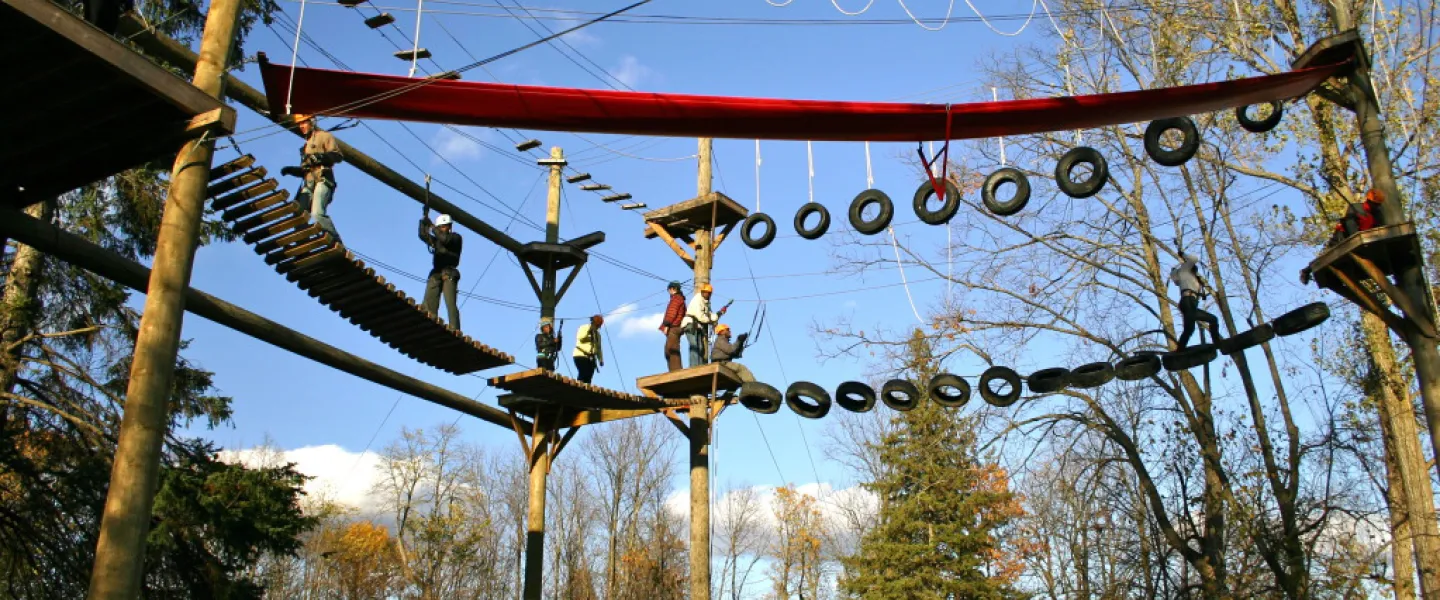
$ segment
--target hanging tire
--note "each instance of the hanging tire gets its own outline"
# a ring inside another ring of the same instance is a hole
[[[1076,147],[1062,156],[1055,169],[1055,178],[1060,191],[1073,198],[1086,198],[1096,194],[1103,188],[1108,177],[1108,164],[1102,155],[1095,149],[1088,147]],[[1070,178],[1072,170],[1081,163],[1090,164],[1092,171],[1090,177],[1082,182],[1077,182]]]
[[[1094,388],[1104,385],[1114,379],[1115,373],[1113,366],[1107,362],[1095,362],[1079,366],[1070,372],[1070,386],[1080,388]]]
[[[1032,373],[1027,379],[1028,387],[1033,394],[1047,394],[1061,391],[1069,385],[1070,370],[1062,368],[1047,368]]]
[[[1204,365],[1214,360],[1218,356],[1214,344],[1202,344],[1167,353],[1162,356],[1162,362],[1165,369],[1171,371],[1180,371]]]
[[[1136,381],[1149,378],[1159,373],[1162,368],[1162,361],[1158,354],[1147,352],[1133,355],[1119,361],[1114,365],[1115,377],[1123,381]]]
[[[1031,188],[1026,175],[1017,169],[1005,167],[997,170],[990,174],[983,183],[981,190],[981,195],[984,206],[994,214],[1000,216],[1009,216],[1018,213],[1027,205],[1031,195]],[[1005,183],[1012,183],[1015,187],[1015,192],[1012,198],[1006,201],[997,200],[998,187]]]
[[[1302,332],[1320,324],[1329,318],[1330,314],[1327,304],[1320,302],[1316,302],[1301,307],[1284,314],[1272,321],[1272,327],[1275,334],[1281,336],[1287,336]]]
[[[907,412],[916,408],[919,404],[921,397],[918,389],[912,382],[902,379],[893,379],[883,384],[880,396],[883,403],[890,408],[896,411]]]
[[[1228,355],[1271,341],[1275,336],[1274,328],[1269,324],[1263,324],[1228,338],[1220,340],[1215,343],[1218,351],[1223,354]]]
[[[948,408],[958,408],[967,403],[971,394],[971,388],[967,381],[956,375],[946,373],[935,376],[931,381],[928,387],[929,396],[938,405]],[[957,392],[950,394],[945,392],[945,388],[953,388]]]
[[[872,235],[878,233],[888,227],[893,217],[894,208],[891,199],[883,192],[877,189],[868,189],[856,196],[850,205],[848,215],[851,226],[858,232],[865,235]],[[881,212],[873,219],[866,221],[863,216],[864,209],[871,204],[878,204]]]
[[[828,414],[832,404],[830,395],[825,389],[813,383],[804,381],[797,381],[790,385],[785,395],[785,404],[799,416],[811,419],[819,419]],[[810,402],[802,400],[807,398]]]
[[[876,393],[869,385],[856,381],[847,381],[837,386],[834,396],[834,403],[851,412],[861,413],[868,412],[873,409],[877,401]]]
[[[946,180],[944,184],[945,197],[942,205],[939,209],[933,210],[928,209],[928,199],[934,195],[934,184],[928,179],[919,186],[913,198],[913,206],[916,216],[923,222],[929,225],[941,225],[949,222],[958,211],[959,205],[960,193],[954,183]]]
[[[1147,127],[1144,137],[1144,149],[1151,159],[1162,166],[1173,167],[1181,165],[1193,158],[1199,148],[1200,140],[1198,130],[1193,120],[1188,117],[1175,117],[1153,121]],[[1173,150],[1165,148],[1161,143],[1161,136],[1168,130],[1178,130],[1181,134],[1182,140],[1179,146]]]
[[[768,246],[774,239],[777,233],[775,224],[772,218],[764,213],[757,213],[747,216],[741,227],[742,241],[752,249],[762,249]],[[753,234],[754,227],[759,224],[765,224],[765,233],[756,239]]]
[[[749,382],[743,383],[738,393],[738,400],[740,404],[757,413],[764,414],[774,414],[778,411],[782,403],[782,396],[778,389],[761,382]]]
[[[997,407],[1007,407],[1014,404],[1019,398],[1022,392],[1020,376],[1011,368],[1000,366],[994,366],[983,372],[979,381],[979,393],[986,402]],[[1009,385],[1010,390],[1003,394],[995,392],[991,384],[996,381],[1000,381]]]
[[[794,219],[794,226],[798,235],[807,240],[814,240],[824,235],[830,225],[830,214],[824,206],[818,203],[811,202],[802,206],[797,212]],[[819,213],[819,222],[813,228],[806,228],[804,222],[811,213]]]
[[[1253,133],[1264,133],[1273,130],[1281,121],[1283,114],[1283,104],[1278,101],[1272,101],[1268,103],[1271,108],[1271,112],[1265,119],[1257,120],[1248,115],[1249,109],[1257,105],[1248,105],[1235,108],[1236,118],[1242,128]]]

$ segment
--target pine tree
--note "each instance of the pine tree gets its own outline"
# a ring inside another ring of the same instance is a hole
[[[844,592],[868,599],[1010,598],[1018,596],[1011,586],[1020,571],[1019,557],[1007,556],[1001,541],[1007,525],[1022,514],[1017,496],[1009,491],[1006,473],[996,465],[983,463],[977,455],[975,432],[971,421],[926,399],[917,409],[894,416],[897,427],[869,447],[886,466],[883,476],[863,486],[880,497],[877,525],[865,535],[856,554],[843,560],[846,574],[839,583]],[[904,371],[922,391],[939,368],[926,337],[917,329],[910,343]]]

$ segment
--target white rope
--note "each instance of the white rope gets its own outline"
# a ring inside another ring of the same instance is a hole
[[[808,192],[809,202],[814,202],[813,180],[815,175],[813,163],[813,155],[812,142],[807,140],[808,184]]]
[[[869,0],[863,8],[856,12],[848,12],[839,5],[837,0],[831,0],[833,6],[840,12],[848,16],[858,16],[868,11],[874,3],[874,0]]]
[[[787,6],[795,0],[788,0],[783,3],[777,3],[770,0],[765,1],[772,6],[779,7],[783,7]]]
[[[755,165],[756,201],[755,208],[756,212],[760,212],[761,208],[761,188],[760,169],[762,161],[761,156],[760,139],[755,139]]]
[[[1004,136],[998,136],[998,140],[1000,160],[1000,164],[1002,167],[1006,165],[1005,140]],[[994,101],[998,103],[998,89],[992,85],[992,97]]]
[[[416,20],[414,38],[414,46],[412,52],[412,62],[409,73],[409,77],[414,77],[417,68],[418,58],[418,53],[420,41],[420,35],[421,23],[423,15],[423,0],[417,0]]]
[[[1011,37],[1020,35],[1028,26],[1033,19],[1036,13],[1036,8],[1040,0],[1032,0],[1032,6],[1029,15],[1019,28],[1014,33],[1008,33],[1001,31],[992,25],[988,20],[970,0],[966,0],[966,3],[971,9],[989,29],[998,34],[1004,36]]]
[[[301,0],[301,5],[299,17],[297,22],[295,39],[292,49],[292,61],[289,82],[287,89],[286,106],[286,114],[293,114],[291,99],[292,99],[296,64],[298,59],[298,51],[305,12],[306,4],[306,0]]]
[[[874,189],[874,183],[872,166],[871,161],[870,144],[867,140],[864,144],[866,163],[866,171],[867,189]]]
[[[909,287],[907,278],[904,271],[903,266],[898,247],[898,242],[894,233],[893,226],[887,228],[889,232],[896,258],[899,271],[909,304],[918,323],[923,327],[926,324],[919,314],[913,299],[913,295]]]
[[[954,7],[954,0],[950,0],[946,14],[939,27],[933,28],[927,26],[918,18],[913,14],[903,0],[898,0],[900,4],[910,18],[923,29],[930,31],[941,31],[948,23]]]

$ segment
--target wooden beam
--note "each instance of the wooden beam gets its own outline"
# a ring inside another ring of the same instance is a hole
[[[400,373],[336,348],[194,288],[185,288],[185,309],[209,320],[306,358],[404,393],[504,427],[510,427],[510,417],[497,409],[477,402],[470,398]],[[147,290],[150,273],[149,269],[75,235],[16,211],[0,208],[0,235],[28,245],[140,292]]]
[[[679,416],[675,408],[670,408],[668,409],[664,409],[662,412],[667,418],[682,434],[688,438],[690,434],[690,427]]]
[[[1420,331],[1424,336],[1432,338],[1437,337],[1435,329],[1426,313],[1419,310],[1409,296],[1392,284],[1388,278],[1373,262],[1358,254],[1352,253],[1349,258],[1356,264],[1387,294],[1392,301]]]
[[[666,242],[669,247],[676,253],[679,258],[693,269],[695,262],[694,258],[682,248],[674,237],[669,234],[664,228],[652,222],[647,224],[648,229],[655,233],[659,237]]]
[[[581,427],[575,426],[571,426],[561,438],[557,444],[555,444],[551,453],[551,463],[553,464],[554,461],[579,429]]]
[[[226,135],[233,132],[237,116],[234,110],[228,106],[219,108],[197,115],[188,122],[185,132],[194,138],[209,132],[213,136]]]
[[[1375,300],[1366,290],[1347,273],[1340,269],[1329,266],[1330,274],[1341,284],[1336,288],[1330,288],[1355,303],[1362,308],[1381,318],[1397,335],[1404,335],[1405,323],[1392,312],[1379,304]]]
[[[518,252],[523,245],[503,232],[480,220],[432,191],[428,192],[424,186],[408,179],[343,141],[336,139],[344,161],[417,202],[428,203],[431,208],[450,215],[454,221],[512,253]],[[183,69],[193,68],[197,58],[194,52],[184,46],[136,21],[133,16],[126,15],[121,18],[119,32],[148,53]],[[290,119],[281,111],[272,111],[264,94],[235,77],[226,74],[224,78],[224,91],[226,96],[250,108],[263,117],[283,125],[290,125]],[[298,131],[291,129],[298,136]]]

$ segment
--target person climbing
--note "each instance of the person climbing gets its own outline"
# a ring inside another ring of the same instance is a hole
[[[669,301],[660,326],[660,331],[666,335],[664,351],[668,372],[674,372],[683,369],[680,353],[680,341],[684,330],[683,323],[686,312],[685,300],[681,291],[682,286],[679,281],[671,281],[668,285]]]
[[[304,182],[295,199],[302,209],[306,209],[319,227],[341,244],[341,239],[327,211],[337,187],[333,167],[342,160],[338,144],[333,135],[317,126],[313,115],[298,113],[291,116],[306,140],[301,149],[301,165],[283,167],[280,172],[284,175],[303,177]]]
[[[708,283],[704,283],[697,286],[697,291],[690,301],[682,324],[689,342],[690,367],[696,367],[706,364],[709,330],[726,311],[728,307],[722,309],[717,313],[711,311],[710,299],[714,288]]]
[[[556,367],[556,358],[563,341],[560,335],[555,334],[553,324],[549,321],[544,321],[541,325],[540,332],[535,335],[535,343],[537,355],[536,359],[537,367],[553,372]]]
[[[463,240],[459,233],[454,232],[451,217],[446,214],[440,214],[435,220],[433,227],[427,217],[420,218],[419,236],[432,254],[432,269],[427,280],[423,308],[432,315],[437,314],[441,291],[448,306],[449,327],[457,331],[461,329],[459,309],[456,300],[458,282],[460,278],[458,267],[462,250]]]
[[[602,342],[600,329],[604,321],[603,316],[597,314],[592,316],[589,322],[581,326],[577,332],[573,358],[577,371],[577,379],[584,383],[590,383],[598,366],[603,367],[604,363]]]
[[[1212,341],[1218,340],[1219,324],[1216,316],[1199,308],[1199,299],[1208,296],[1207,285],[1199,274],[1198,258],[1182,251],[1181,255],[1182,263],[1171,270],[1171,280],[1181,288],[1180,308],[1183,321],[1183,331],[1177,342],[1177,349],[1184,349],[1195,330],[1197,320],[1208,324]]]
[[[1384,200],[1384,195],[1380,190],[1372,188],[1366,194],[1364,202],[1349,204],[1345,215],[1336,223],[1333,234],[1326,244],[1326,248],[1332,247],[1342,242],[1355,234],[1380,226],[1380,210]],[[1302,284],[1308,284],[1312,274],[1308,266],[1301,269],[1301,277]]]
[[[721,323],[715,327],[716,338],[710,357],[712,361],[726,366],[734,372],[738,380],[743,383],[754,382],[755,378],[747,367],[734,361],[742,356],[745,339],[749,334],[742,334],[737,342],[730,342],[730,327],[726,324]]]

